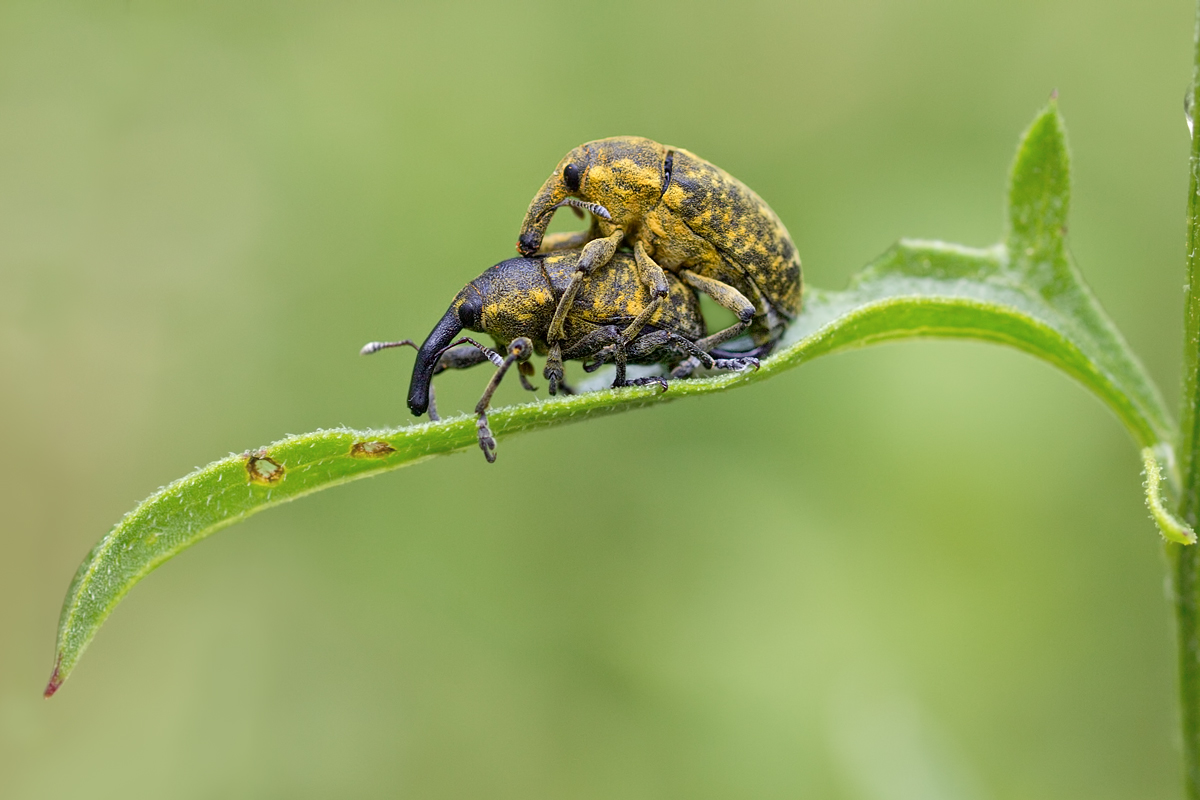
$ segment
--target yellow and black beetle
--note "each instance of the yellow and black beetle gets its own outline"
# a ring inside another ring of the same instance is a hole
[[[491,397],[507,370],[517,362],[523,386],[533,391],[527,379],[531,353],[547,354],[549,327],[566,288],[577,271],[582,252],[579,248],[506,260],[489,269],[462,289],[419,349],[407,397],[410,410],[419,416],[427,411],[435,418],[431,378],[447,369],[463,369],[491,360],[498,368],[476,408],[480,447],[489,461],[494,461],[495,444],[485,416]],[[584,365],[590,371],[611,360],[617,366],[613,387],[659,383],[665,391],[668,382],[662,377],[627,379],[626,364],[663,364],[674,368],[673,377],[685,377],[694,362],[707,368],[736,369],[759,365],[755,358],[713,349],[711,354],[697,344],[707,333],[696,293],[672,274],[664,279],[668,290],[636,334],[625,336],[630,323],[644,314],[651,301],[651,293],[640,283],[631,254],[622,252],[595,268],[586,284],[577,292],[564,319],[561,357],[591,362]],[[488,334],[495,341],[497,351],[468,338],[457,338],[464,329]],[[363,355],[399,345],[416,346],[409,342],[373,342],[362,348]]]
[[[802,285],[801,266],[797,251],[782,221],[755,192],[725,171],[687,151],[640,137],[623,136],[593,141],[577,147],[565,156],[531,203],[516,247],[522,255],[583,246],[582,254],[549,331],[552,346],[562,337],[562,325],[576,290],[623,245],[633,250],[638,277],[653,297],[642,315],[628,326],[630,337],[653,315],[657,303],[667,296],[663,270],[677,273],[690,287],[709,295],[739,318],[735,324],[710,336],[703,346],[710,349],[749,330],[757,355],[767,354],[800,309]],[[593,214],[589,230],[547,237],[545,232],[555,209],[566,206]],[[552,349],[546,372],[552,388],[561,374]]]

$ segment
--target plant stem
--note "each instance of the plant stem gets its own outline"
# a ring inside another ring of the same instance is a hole
[[[1179,651],[1181,723],[1183,754],[1185,797],[1189,800],[1200,798],[1200,695],[1200,662],[1197,645],[1197,568],[1200,564],[1197,546],[1169,544],[1173,571]]]
[[[1180,440],[1178,451],[1181,462],[1182,489],[1180,501],[1180,516],[1195,527],[1200,509],[1200,356],[1200,136],[1192,134],[1189,166],[1190,178],[1187,224],[1187,290],[1185,310],[1185,340]],[[1179,677],[1185,796],[1190,800],[1200,800],[1200,636],[1200,600],[1198,596],[1200,565],[1200,546],[1168,545],[1173,576],[1179,655]],[[1198,0],[1190,107],[1193,118],[1200,110],[1200,4]]]

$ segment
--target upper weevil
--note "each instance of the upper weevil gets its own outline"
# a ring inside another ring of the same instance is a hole
[[[750,330],[756,356],[768,353],[801,307],[801,261],[783,222],[756,193],[728,173],[684,149],[666,146],[645,138],[625,136],[598,140],[576,147],[563,158],[530,205],[516,246],[522,255],[583,245],[577,270],[559,304],[547,337],[552,345],[546,369],[552,391],[563,373],[554,346],[563,337],[562,324],[578,288],[590,271],[609,260],[622,243],[633,249],[639,279],[652,293],[652,302],[626,332],[631,336],[652,315],[666,293],[662,268],[675,272],[692,287],[708,295],[737,316],[737,323],[708,337],[703,346],[712,347]],[[589,230],[546,237],[545,232],[555,209],[566,206],[592,213]]]

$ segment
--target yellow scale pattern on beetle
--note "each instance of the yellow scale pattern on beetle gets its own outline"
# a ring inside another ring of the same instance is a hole
[[[727,172],[684,149],[666,146],[645,138],[629,136],[598,140],[577,147],[563,158],[529,207],[517,249],[529,255],[540,247],[553,210],[570,198],[602,206],[610,218],[594,215],[591,228],[572,245],[622,232],[622,245],[631,248],[639,242],[653,261],[669,272],[689,270],[733,289],[755,308],[749,331],[757,343],[775,341],[799,311],[802,298],[802,275],[799,255],[784,224],[764,200]]]

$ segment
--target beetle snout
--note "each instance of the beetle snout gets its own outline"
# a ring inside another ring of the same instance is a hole
[[[517,245],[518,252],[523,256],[531,256],[535,254],[541,245],[541,237],[537,232],[532,231],[522,234],[519,238]]]

